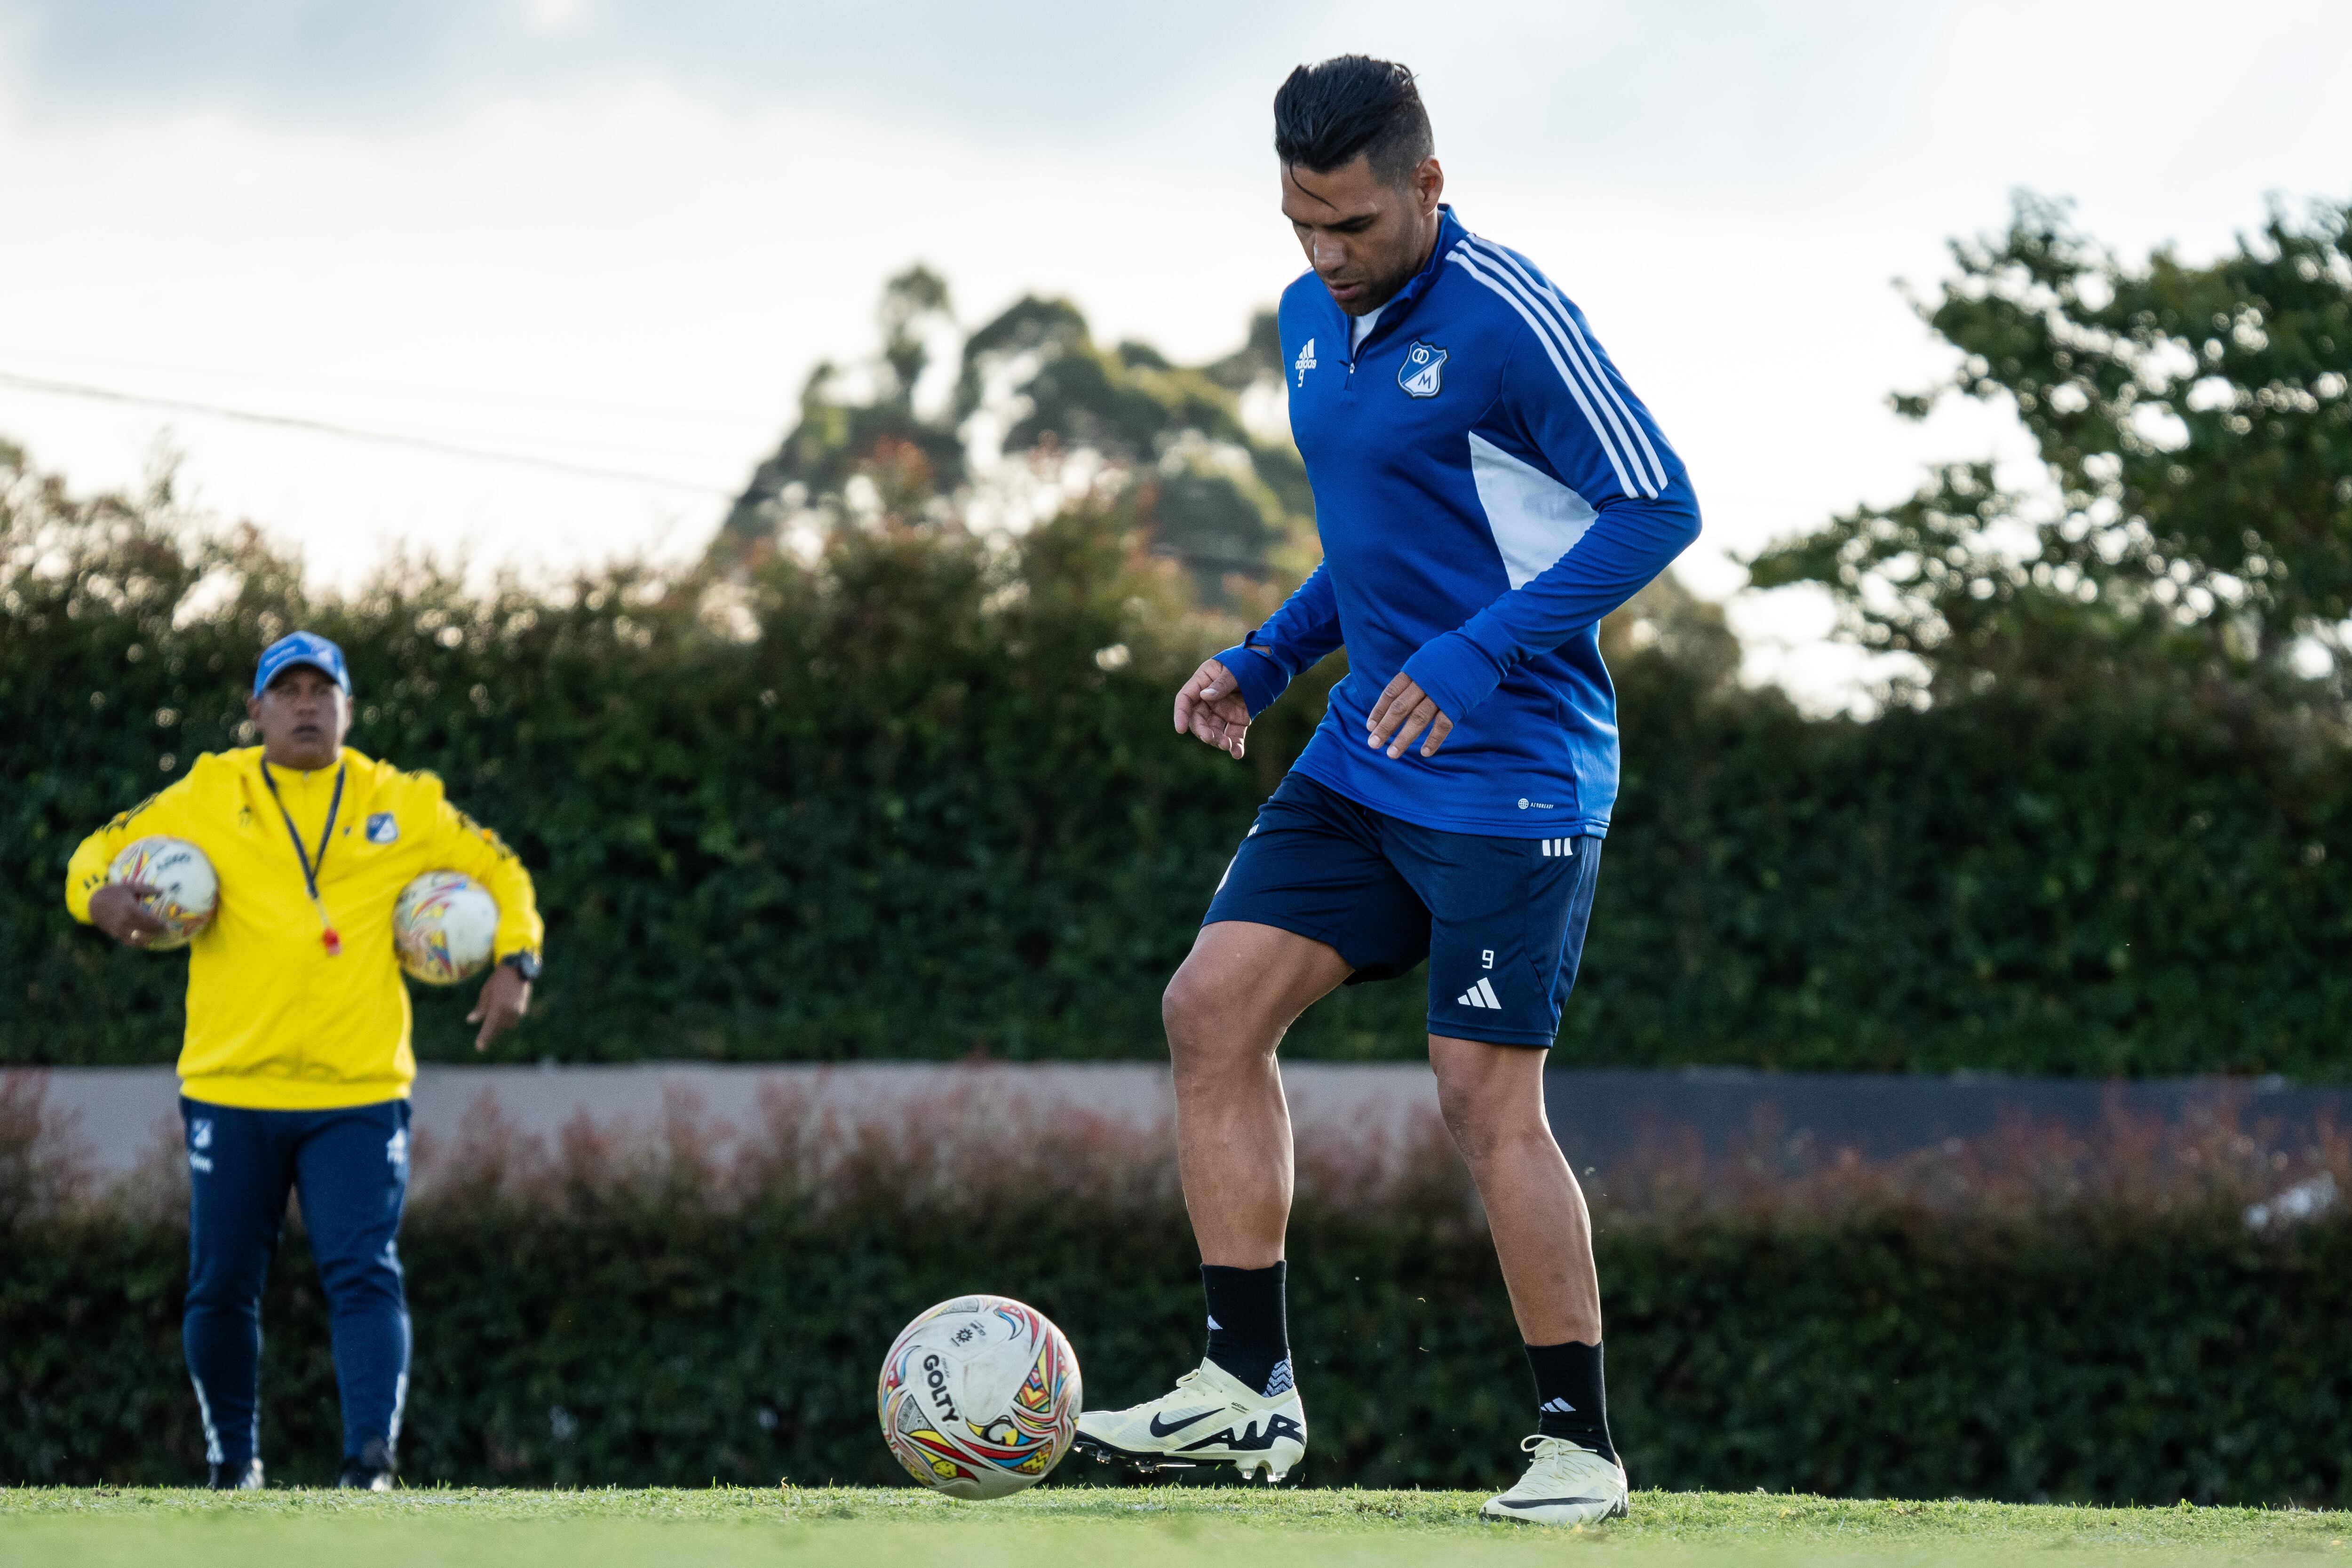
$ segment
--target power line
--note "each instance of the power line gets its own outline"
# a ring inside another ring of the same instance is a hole
[[[127,358],[123,356],[6,346],[0,348],[0,361],[55,362],[105,370],[201,376],[212,381],[275,383],[306,388],[352,391],[377,396],[419,397],[446,401],[488,402],[531,408],[669,420],[714,420],[729,416],[719,410],[671,405],[658,406],[529,395],[509,391],[429,385],[409,382],[393,382],[174,361]]]
[[[0,372],[0,385],[26,391],[188,413],[480,460],[532,468],[578,476],[635,483],[733,499],[737,492],[726,488],[659,475],[472,447],[424,437],[365,429],[308,417],[269,414],[193,401],[126,393],[120,390]]]

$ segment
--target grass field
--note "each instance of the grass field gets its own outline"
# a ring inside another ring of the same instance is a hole
[[[1167,1568],[1311,1563],[1382,1568],[1448,1563],[1531,1563],[1580,1553],[1647,1562],[1760,1556],[1799,1562],[1909,1563],[2042,1559],[2222,1563],[2352,1554],[2352,1514],[2228,1509],[2105,1509],[1942,1502],[1845,1501],[1798,1496],[1636,1493],[1632,1519],[1599,1531],[1564,1531],[1478,1521],[1479,1493],[1160,1488],[1051,1489],[997,1503],[960,1504],[912,1490],[812,1489],[551,1492],[419,1489],[376,1497],[296,1489],[234,1497],[167,1489],[0,1489],[0,1563],[9,1568],[199,1568],[261,1563],[333,1563],[337,1568],[410,1568],[443,1563],[488,1565],[841,1563],[871,1568],[948,1562],[957,1568]]]

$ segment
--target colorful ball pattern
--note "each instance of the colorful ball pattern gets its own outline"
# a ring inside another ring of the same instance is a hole
[[[142,906],[167,924],[168,933],[144,944],[148,952],[181,948],[213,922],[219,903],[218,878],[206,857],[192,842],[160,835],[142,837],[125,847],[110,864],[109,883],[140,882],[157,890],[142,898]]]
[[[451,984],[479,972],[490,962],[500,914],[493,898],[469,878],[454,871],[434,871],[417,877],[400,893],[394,913],[394,942],[402,969],[413,978],[428,984]]]
[[[877,1393],[882,1434],[895,1457],[916,1480],[952,1497],[978,1500],[1007,1496],[1034,1485],[1050,1472],[1070,1448],[1083,1399],[1078,1361],[1065,1336],[1045,1316],[1023,1303],[1000,1296],[975,1293],[940,1303],[918,1317],[898,1336],[883,1365]]]

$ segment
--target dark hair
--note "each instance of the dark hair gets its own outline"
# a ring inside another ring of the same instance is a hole
[[[1412,72],[1402,65],[1359,55],[1345,55],[1294,69],[1276,94],[1275,103],[1275,149],[1282,161],[1318,174],[1333,172],[1364,154],[1376,176],[1397,184],[1433,152],[1433,132]]]

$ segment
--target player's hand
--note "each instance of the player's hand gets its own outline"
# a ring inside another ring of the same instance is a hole
[[[1213,658],[1203,662],[1179,691],[1174,702],[1173,721],[1177,733],[1188,733],[1239,761],[1244,755],[1250,714],[1234,679],[1223,664]]]
[[[166,922],[144,905],[142,900],[160,891],[148,884],[133,881],[104,885],[93,893],[89,906],[93,923],[108,935],[129,948],[142,949],[170,931]]]
[[[491,1042],[515,1026],[528,1013],[531,986],[514,967],[502,963],[495,967],[480,991],[475,1007],[465,1021],[481,1026],[475,1043],[477,1051],[485,1051]]]
[[[1374,749],[1385,748],[1387,757],[1399,758],[1414,739],[1427,730],[1419,750],[1423,758],[1434,754],[1453,730],[1454,724],[1414,682],[1401,671],[1389,684],[1368,716],[1368,744]]]

